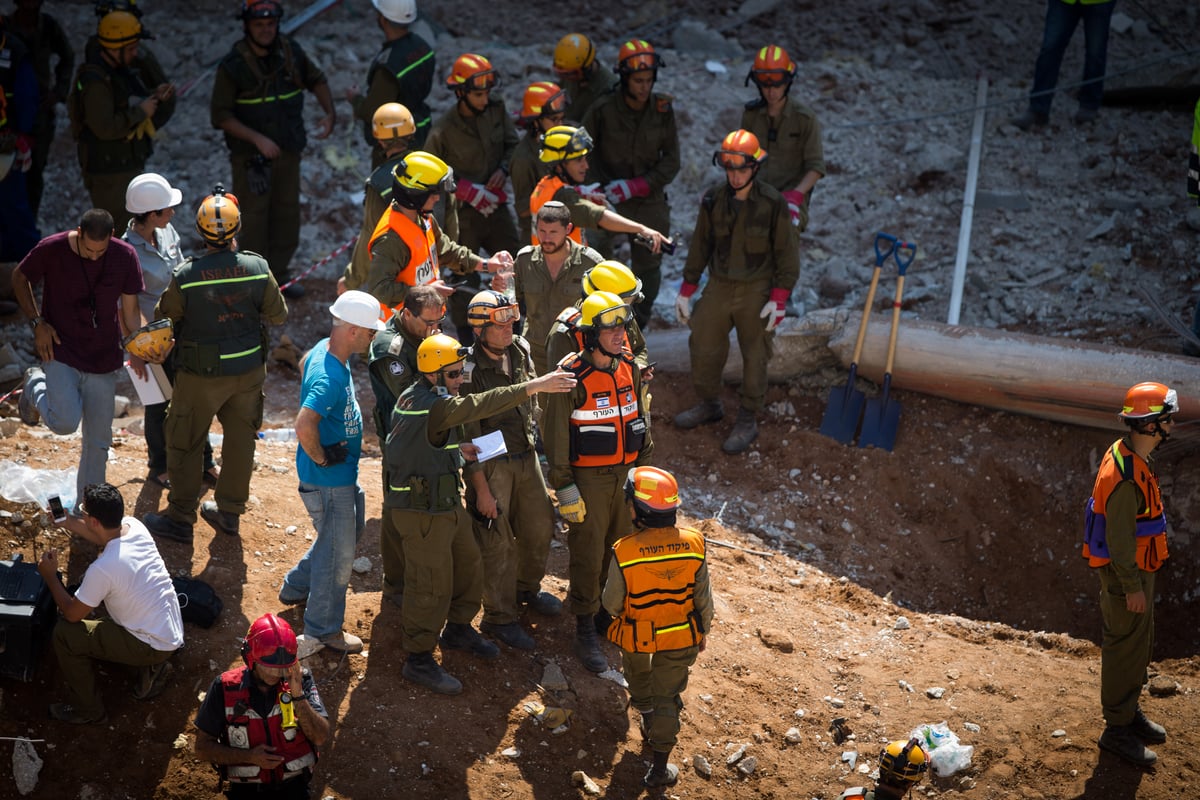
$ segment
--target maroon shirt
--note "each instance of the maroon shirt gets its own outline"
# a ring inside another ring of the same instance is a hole
[[[31,285],[43,284],[42,316],[56,331],[62,344],[54,344],[54,359],[82,372],[100,374],[120,369],[124,362],[119,321],[121,294],[136,295],[145,288],[141,268],[134,247],[116,237],[112,238],[104,255],[97,262],[83,258],[71,249],[68,231],[46,237],[27,254],[18,267]],[[93,297],[95,313],[93,325]]]

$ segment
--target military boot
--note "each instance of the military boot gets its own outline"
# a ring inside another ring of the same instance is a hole
[[[439,639],[442,648],[464,650],[484,659],[493,659],[499,656],[499,649],[497,645],[482,636],[468,623],[447,623]]]
[[[677,427],[685,430],[721,420],[725,416],[719,399],[702,400],[696,405],[677,414],[674,419],[674,423]]]
[[[1132,725],[1121,726],[1109,725],[1102,734],[1099,740],[1099,747],[1137,766],[1146,767],[1154,765],[1158,759],[1156,753],[1145,746],[1135,733]]]
[[[754,412],[741,408],[738,413],[735,425],[729,436],[724,442],[722,446],[723,451],[728,454],[738,454],[746,450],[757,437],[758,430]]]
[[[587,670],[596,673],[604,672],[608,667],[607,661],[600,648],[593,615],[577,615],[577,630],[574,645],[575,652]]]
[[[407,658],[402,669],[402,676],[407,680],[441,694],[456,695],[462,692],[462,685],[460,681],[445,671],[434,659],[430,651],[416,653],[410,653]]]
[[[653,765],[643,778],[643,784],[648,787],[672,786],[678,781],[679,770],[676,765],[669,763],[669,752],[661,752],[655,751],[653,755]]]
[[[238,514],[221,510],[215,501],[209,500],[202,503],[199,511],[200,517],[207,521],[223,533],[234,536],[238,536],[240,531],[240,518]]]
[[[1148,719],[1140,707],[1136,709],[1134,720],[1129,727],[1135,736],[1144,742],[1152,744],[1160,744],[1167,741],[1167,732],[1163,726]]]

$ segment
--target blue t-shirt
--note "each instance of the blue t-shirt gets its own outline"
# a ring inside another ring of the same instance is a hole
[[[321,468],[317,466],[302,447],[297,447],[296,467],[299,480],[304,483],[322,486],[344,486],[356,484],[362,440],[362,418],[349,368],[328,352],[329,338],[319,341],[305,360],[300,393],[300,406],[315,411],[321,418],[318,424],[321,445],[330,445],[345,441],[350,454],[344,463]]]

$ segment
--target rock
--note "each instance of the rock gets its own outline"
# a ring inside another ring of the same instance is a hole
[[[14,743],[12,761],[14,783],[21,795],[26,795],[33,791],[36,787],[39,774],[44,762],[38,755],[32,742],[27,739],[19,738]]]
[[[749,756],[737,764],[737,771],[744,776],[750,776],[756,768],[757,764],[757,758],[753,756]]]
[[[963,725],[964,729],[973,733],[981,733],[981,726],[975,723],[969,722],[964,722]]]
[[[732,766],[742,759],[750,745],[747,743],[743,743],[734,750],[726,759],[726,764]]]
[[[520,749],[515,747],[510,746],[501,751],[502,755],[509,758],[515,759],[520,757],[521,753]]]
[[[1122,35],[1130,31],[1134,24],[1134,20],[1129,16],[1120,11],[1115,11],[1110,18],[1110,30],[1114,33]]]
[[[1156,675],[1149,683],[1149,692],[1151,696],[1160,697],[1165,697],[1174,695],[1179,691],[1180,685],[1172,679],[1163,675]]]
[[[946,690],[942,687],[930,687],[925,690],[925,694],[932,699],[941,699],[944,695]]]
[[[675,48],[695,55],[713,59],[737,59],[743,56],[743,48],[735,41],[728,40],[720,33],[695,20],[683,18],[673,32],[673,42]]]
[[[600,787],[586,773],[581,770],[577,770],[572,773],[572,784],[582,788],[585,794],[592,796],[598,796],[602,793]]]
[[[784,733],[784,740],[790,744],[797,744],[801,742],[802,738],[800,731],[797,727],[791,727]]]
[[[911,628],[911,624],[907,618],[903,616],[900,616],[893,622],[893,630],[907,630]]]
[[[794,643],[790,636],[782,630],[763,628],[758,629],[758,635],[763,644],[772,649],[785,653],[792,653],[794,650]]]
[[[1186,223],[1188,227],[1194,231],[1200,231],[1200,207],[1190,207],[1186,216]]]
[[[1063,729],[1055,729],[1051,734],[1052,738],[1061,738],[1066,736],[1067,732]]]
[[[357,558],[352,562],[352,568],[355,573],[364,574],[370,572],[372,565],[371,558],[364,556]]]
[[[543,674],[540,683],[543,688],[550,691],[564,691],[569,689],[569,685],[561,668],[555,661],[549,661],[544,668]]]
[[[1109,218],[1101,222],[1086,235],[1086,239],[1090,240],[1102,237],[1111,232],[1115,227],[1116,221],[1118,216],[1118,212],[1114,212]]]
[[[958,148],[944,142],[926,140],[926,142],[914,158],[913,172],[918,175],[929,173],[949,173],[956,174],[961,171],[965,161],[964,153]]]
[[[706,757],[700,754],[693,755],[692,761],[695,772],[702,777],[706,778],[710,778],[712,774],[712,769],[710,764]]]

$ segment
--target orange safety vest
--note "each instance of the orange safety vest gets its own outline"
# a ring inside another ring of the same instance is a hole
[[[643,530],[620,539],[613,546],[614,556],[626,583],[626,593],[623,612],[612,620],[607,632],[607,638],[627,652],[646,653],[683,649],[697,645],[704,635],[703,624],[694,606],[695,577],[705,560],[704,536],[693,529],[669,527]]]
[[[395,282],[415,286],[430,284],[439,277],[438,243],[434,225],[422,215],[418,215],[419,222],[415,222],[389,204],[388,209],[380,218],[368,243],[368,251],[376,240],[390,230],[399,236],[410,252],[409,262],[395,275]],[[399,313],[401,305],[392,308],[380,303],[384,318],[389,318],[392,312]]]
[[[1111,562],[1106,535],[1105,509],[1112,493],[1121,482],[1133,480],[1144,499],[1144,505],[1137,512],[1135,533],[1137,546],[1135,560],[1140,569],[1151,572],[1157,571],[1168,556],[1166,537],[1167,524],[1158,481],[1148,464],[1129,448],[1122,440],[1118,440],[1107,451],[1098,471],[1092,495],[1086,503],[1084,543],[1082,553],[1092,567],[1101,567]]]
[[[577,358],[565,368],[572,372],[586,392],[584,402],[573,410],[570,417],[570,443],[571,465],[575,467],[599,467],[629,464],[635,462],[645,439],[648,424],[640,411],[637,393],[634,388],[632,360],[624,353],[617,361],[617,369],[612,372],[601,370],[581,358]]]
[[[549,174],[541,178],[533,190],[530,200],[530,208],[532,217],[536,220],[538,212],[543,205],[554,198],[558,191],[566,185],[562,179],[552,174]],[[570,239],[581,245],[586,243],[581,226],[574,226],[569,235]],[[531,234],[532,245],[536,246],[540,243],[535,232]],[[536,221],[532,227],[536,230]]]

